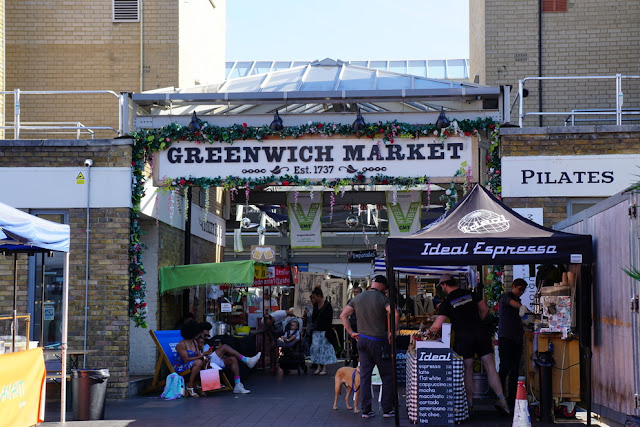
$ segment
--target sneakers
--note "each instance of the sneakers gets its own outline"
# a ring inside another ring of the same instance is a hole
[[[241,383],[237,383],[234,388],[233,393],[240,394],[246,394],[250,393],[250,391],[244,388],[243,384]]]
[[[494,406],[498,411],[503,413],[505,414],[509,414],[511,413],[504,397],[502,397],[497,400]]]
[[[361,418],[368,418],[375,417],[376,415],[376,413],[374,411],[370,410],[366,411],[363,411],[361,416],[363,417]]]
[[[384,418],[388,418],[395,417],[396,412],[394,411],[396,410],[392,409],[391,410],[384,412],[383,415]]]
[[[255,356],[248,358],[247,359],[246,364],[249,368],[253,368],[256,365],[259,360],[261,356],[261,352],[258,352]]]

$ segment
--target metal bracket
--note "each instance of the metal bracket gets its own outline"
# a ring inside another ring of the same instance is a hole
[[[632,297],[630,303],[630,305],[631,311],[636,313],[640,312],[640,299],[639,295],[635,295],[637,296]]]
[[[637,216],[637,210],[638,206],[634,205],[630,205],[628,209],[628,213],[629,217],[634,218],[638,217]]]
[[[639,409],[640,407],[640,396],[639,394],[635,394],[634,397],[635,405],[635,409]]]

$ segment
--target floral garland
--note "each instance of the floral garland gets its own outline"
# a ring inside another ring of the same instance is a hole
[[[497,125],[492,118],[480,118],[473,120],[453,121],[448,128],[440,129],[433,124],[409,124],[396,121],[370,123],[364,129],[357,131],[349,124],[311,122],[298,126],[286,127],[280,131],[273,131],[267,126],[251,127],[244,123],[224,127],[212,125],[199,119],[200,130],[193,132],[188,127],[173,123],[161,128],[140,130],[131,134],[134,139],[132,168],[133,172],[132,195],[131,232],[129,252],[129,314],[137,327],[146,327],[146,284],[143,278],[145,272],[142,261],[142,255],[145,248],[141,241],[142,231],[139,225],[140,202],[144,194],[144,171],[146,160],[151,158],[151,153],[168,149],[174,141],[192,141],[212,144],[218,142],[231,144],[235,141],[251,139],[262,141],[273,137],[281,138],[319,135],[326,137],[338,135],[382,141],[387,144],[394,144],[397,139],[411,139],[434,136],[443,141],[448,137],[477,135],[481,131],[489,132],[492,145],[497,147]],[[269,185],[296,186],[310,186],[312,181],[295,175],[271,176],[248,179],[243,177],[184,177],[166,178],[164,183],[169,186],[162,191],[172,191],[192,186],[207,188],[214,186],[236,191],[260,190]],[[312,183],[333,189],[334,195],[351,185],[392,185],[402,189],[422,184],[430,185],[429,177],[425,176],[415,178],[393,177],[380,174],[369,176],[360,171],[348,171],[353,175],[335,179],[326,179]],[[457,189],[453,184],[448,195],[450,199],[448,204],[457,200]],[[463,165],[461,176],[467,176]]]
[[[497,330],[497,316],[493,313],[497,312],[499,299],[504,291],[504,285],[503,281],[504,273],[504,265],[492,265],[488,267],[487,279],[489,282],[485,288],[485,296],[487,300],[487,305],[490,310],[490,314],[487,320],[491,332]],[[497,125],[492,131],[490,138],[491,142],[486,159],[488,178],[487,185],[492,194],[501,201],[501,164],[499,138],[499,128]]]

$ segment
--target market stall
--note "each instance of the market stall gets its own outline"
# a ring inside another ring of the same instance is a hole
[[[386,258],[387,272],[392,290],[395,290],[393,269],[397,266],[470,265],[498,265],[573,264],[582,266],[580,277],[576,285],[577,335],[585,355],[586,391],[587,412],[591,412],[589,383],[590,371],[590,327],[591,301],[590,264],[592,260],[591,236],[565,233],[543,227],[524,218],[503,204],[480,185],[476,185],[466,196],[440,219],[436,225],[409,236],[388,238],[386,246]]]
[[[61,422],[65,422],[66,406],[66,389],[67,353],[68,287],[68,274],[70,235],[70,229],[69,225],[55,223],[33,216],[4,204],[0,203],[0,252],[8,256],[13,255],[14,263],[13,314],[12,352],[16,350],[17,298],[17,264],[18,254],[44,254],[53,251],[65,252],[62,307],[61,370]],[[8,359],[6,363],[13,367],[13,373],[21,372],[27,375],[37,371],[41,372],[40,384],[37,378],[29,380],[25,378],[19,378],[27,384],[43,385],[44,377],[44,359],[42,355],[42,350],[39,348],[29,351],[0,356]],[[15,399],[6,399],[0,408],[6,420],[25,413],[24,402],[19,402]],[[24,370],[14,370],[22,357],[27,361],[21,366],[29,366]],[[25,390],[27,395],[45,397],[40,395],[40,390]],[[42,412],[35,415],[31,420],[42,421],[44,417],[44,408]],[[19,407],[11,407],[12,403],[17,403]],[[39,352],[35,357],[28,353]],[[39,404],[37,399],[30,403]],[[8,383],[8,376],[3,378]]]

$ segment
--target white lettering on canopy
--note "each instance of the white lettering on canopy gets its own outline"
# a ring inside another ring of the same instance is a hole
[[[510,254],[511,255],[531,255],[554,254],[558,253],[556,245],[532,245],[528,246],[524,245],[487,245],[486,242],[477,242],[470,252],[474,255],[491,255],[492,260],[498,255]],[[441,244],[434,245],[431,243],[424,243],[424,248],[421,254],[427,256],[450,256],[465,255],[469,254],[469,243],[464,243],[464,245],[453,246],[449,246]]]
[[[463,161],[473,166],[473,137],[449,137],[443,141],[433,138],[407,139],[397,138],[393,144],[364,138],[338,138],[269,140],[260,142],[254,140],[236,141],[232,144],[219,143],[174,142],[170,148],[156,154],[156,169],[154,177],[219,177],[236,176],[254,178],[275,175],[294,175],[312,180],[331,179],[350,177],[356,173],[361,173],[368,177],[380,174],[393,177],[453,177]]]

